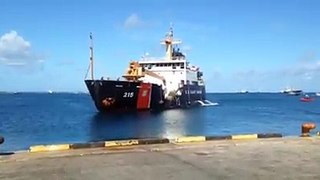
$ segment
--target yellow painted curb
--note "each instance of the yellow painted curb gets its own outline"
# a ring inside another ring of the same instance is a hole
[[[31,146],[29,152],[42,152],[53,151],[66,150],[70,149],[70,145],[68,144],[62,144],[58,145],[43,145]]]
[[[125,146],[137,145],[139,144],[138,140],[121,140],[117,141],[105,141],[105,147],[110,147]]]
[[[205,136],[187,136],[185,137],[180,137],[176,139],[176,143],[192,142],[202,142],[206,141],[206,140]]]
[[[257,139],[258,137],[258,135],[256,134],[248,134],[246,135],[235,135],[231,136],[231,139],[234,140],[244,140],[253,139]]]

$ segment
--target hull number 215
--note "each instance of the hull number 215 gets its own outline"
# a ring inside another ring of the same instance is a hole
[[[132,92],[124,92],[123,97],[126,98],[132,98],[134,95],[134,93]]]

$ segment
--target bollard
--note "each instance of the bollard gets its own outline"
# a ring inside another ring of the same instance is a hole
[[[303,123],[301,127],[301,137],[307,137],[311,136],[309,134],[311,130],[316,128],[316,127],[315,123],[310,123],[311,122],[307,123]]]
[[[4,141],[4,137],[0,136],[0,143],[1,145]]]

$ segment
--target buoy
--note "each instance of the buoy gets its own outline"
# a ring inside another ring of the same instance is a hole
[[[310,123],[303,123],[301,127],[301,137],[307,137],[311,136],[309,134],[311,130],[316,128],[316,127],[315,123],[314,123],[308,122]]]
[[[0,143],[1,145],[4,141],[4,137],[0,136]]]

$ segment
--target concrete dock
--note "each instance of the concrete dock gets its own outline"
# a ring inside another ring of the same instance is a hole
[[[49,152],[33,153],[20,153],[8,156],[0,156],[0,179],[60,179],[140,179],[152,180],[175,179],[202,179],[269,179],[320,179],[320,138],[281,138],[277,139],[237,140],[225,140],[194,143],[170,144],[145,145],[111,148],[99,148]]]

